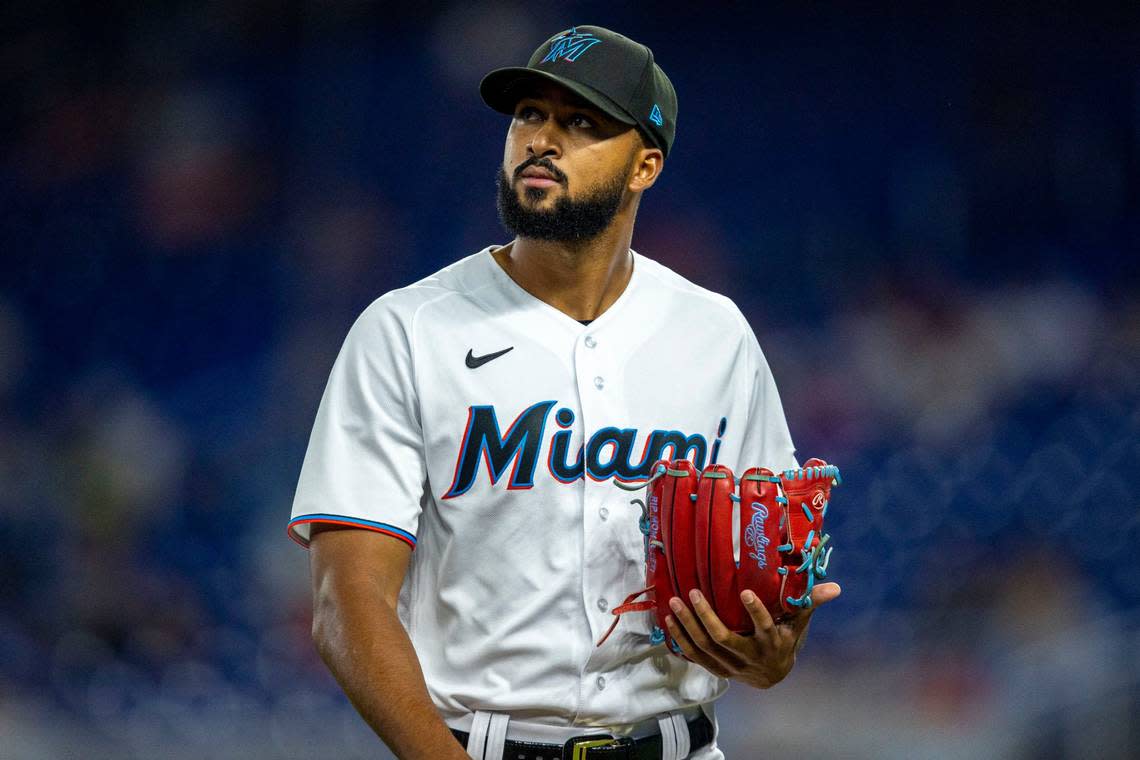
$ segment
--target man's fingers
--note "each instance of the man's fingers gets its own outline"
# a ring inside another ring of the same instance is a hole
[[[829,602],[840,596],[842,590],[838,583],[828,582],[817,585],[813,588],[811,597],[813,608]]]
[[[684,629],[693,645],[713,659],[723,668],[730,671],[742,668],[742,663],[729,651],[712,639],[699,618],[685,605],[681,599],[674,597],[670,602],[670,606],[673,611],[673,616]]]
[[[745,590],[741,595],[741,600],[754,623],[754,636],[766,636],[770,638],[776,633],[775,625],[770,613],[765,606],[751,590]]]
[[[838,583],[828,582],[814,587],[811,594],[812,606],[805,610],[801,610],[786,620],[785,624],[789,626],[797,639],[801,636],[806,629],[812,615],[818,607],[832,601],[840,595],[841,589]]]
[[[693,643],[686,630],[677,620],[675,616],[666,616],[666,623],[669,633],[679,646],[686,657],[690,660],[700,665],[714,674],[723,678],[728,678],[732,675],[717,661],[699,648]]]
[[[725,626],[711,606],[699,591],[695,589],[690,591],[690,600],[693,604],[693,608],[710,638],[715,644],[730,650],[739,650],[741,642],[735,640],[741,638]]]
[[[697,656],[696,648],[689,637],[683,626],[678,623],[675,616],[671,615],[666,617],[666,625],[668,632],[681,648],[685,655],[691,659]]]

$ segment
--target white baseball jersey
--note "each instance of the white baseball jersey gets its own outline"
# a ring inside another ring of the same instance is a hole
[[[488,248],[406,288],[385,294],[364,311],[347,335],[321,402],[299,480],[288,531],[306,545],[312,521],[342,523],[385,533],[414,547],[398,610],[417,652],[431,698],[453,728],[476,710],[503,712],[537,723],[566,726],[612,726],[636,723],[665,712],[712,702],[726,690],[728,682],[649,643],[654,613],[627,613],[605,645],[594,647],[613,619],[610,609],[645,584],[645,546],[637,524],[641,509],[612,481],[638,482],[658,458],[691,458],[698,468],[715,460],[739,471],[757,464],[776,470],[797,466],[785,418],[769,367],[746,320],[730,300],[696,286],[653,260],[634,253],[633,277],[617,302],[587,326],[527,293],[501,269]]]

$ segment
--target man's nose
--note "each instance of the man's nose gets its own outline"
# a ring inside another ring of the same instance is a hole
[[[560,137],[557,126],[553,119],[547,119],[533,135],[531,140],[527,147],[529,154],[538,157],[561,157]]]

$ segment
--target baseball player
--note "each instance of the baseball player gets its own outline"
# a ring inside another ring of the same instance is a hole
[[[652,614],[630,614],[604,646],[595,646],[622,594],[645,583],[645,556],[638,509],[614,482],[643,483],[659,458],[688,458],[699,468],[712,461],[795,468],[794,450],[772,375],[750,327],[735,305],[629,249],[641,196],[659,180],[674,140],[678,104],[673,87],[647,47],[606,29],[579,25],[542,42],[526,66],[491,71],[479,89],[489,107],[511,116],[498,183],[498,211],[513,241],[488,247],[415,284],[384,294],[361,314],[345,340],[319,407],[295,496],[289,535],[311,549],[315,641],[319,652],[360,714],[400,758],[720,758],[713,705],[734,679],[764,689],[785,677],[803,640],[810,609],[779,625],[745,591],[741,598],[756,624],[754,636],[728,632],[698,593],[671,600],[670,634],[683,648],[687,661],[650,642]],[[815,607],[839,594],[836,584],[819,584],[814,592]]]

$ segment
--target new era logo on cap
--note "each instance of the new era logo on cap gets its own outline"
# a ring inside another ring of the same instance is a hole
[[[591,47],[602,41],[590,33],[579,33],[575,28],[571,28],[561,37],[553,41],[549,52],[541,62],[552,62],[560,58],[569,62],[573,62]]]
[[[649,116],[650,121],[659,126],[663,126],[664,120],[660,109],[658,105],[654,104]]]

